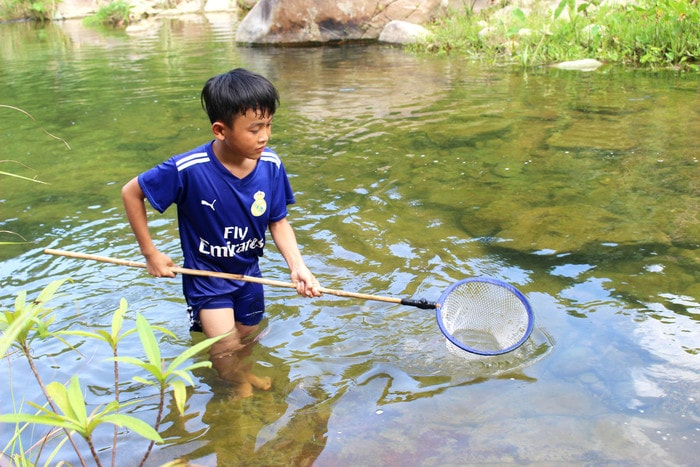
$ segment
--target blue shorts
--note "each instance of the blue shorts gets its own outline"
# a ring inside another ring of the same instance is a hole
[[[199,305],[195,306],[191,305],[187,309],[190,321],[190,331],[202,332],[202,328],[199,313],[201,309],[233,308],[235,321],[247,326],[253,326],[259,324],[263,317],[265,308],[264,291],[262,284],[247,282],[234,293],[232,294],[213,296],[208,298]]]

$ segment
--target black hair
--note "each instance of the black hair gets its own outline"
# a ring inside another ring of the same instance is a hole
[[[273,116],[279,104],[279,95],[275,87],[268,79],[260,75],[241,68],[237,68],[228,72],[212,77],[206,83],[201,93],[201,104],[212,124],[217,121],[221,121],[228,126],[232,125],[234,118],[239,115],[245,115],[247,111],[253,110],[266,116]]]

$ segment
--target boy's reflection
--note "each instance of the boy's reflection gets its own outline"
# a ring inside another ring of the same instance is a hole
[[[191,465],[204,466],[261,465],[311,465],[325,447],[328,422],[332,404],[324,404],[331,396],[318,385],[300,380],[290,381],[290,366],[283,360],[275,356],[270,349],[259,343],[250,346],[246,357],[238,361],[230,361],[240,369],[241,376],[255,373],[257,379],[272,381],[269,389],[264,391],[253,389],[252,397],[240,398],[240,387],[232,387],[230,383],[220,378],[221,367],[200,375],[201,382],[210,386],[213,395],[200,419],[209,429],[199,432],[206,444],[196,449],[186,456]],[[255,362],[266,362],[262,366]]]

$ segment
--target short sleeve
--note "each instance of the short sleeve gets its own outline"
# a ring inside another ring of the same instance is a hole
[[[138,180],[140,186],[146,197],[153,208],[162,213],[171,205],[176,202],[178,195],[181,191],[181,184],[178,174],[178,170],[172,158],[139,175]]]
[[[284,166],[280,163],[277,181],[274,191],[271,215],[270,216],[270,222],[276,222],[286,217],[288,213],[287,206],[295,203],[296,202],[292,188],[285,170]]]

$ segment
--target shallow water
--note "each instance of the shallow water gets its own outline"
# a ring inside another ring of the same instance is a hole
[[[379,295],[436,299],[451,283],[468,276],[491,276],[517,286],[532,302],[536,323],[531,339],[514,352],[496,357],[480,357],[449,349],[430,310],[329,296],[307,301],[284,289],[268,288],[267,328],[253,354],[256,373],[272,377],[273,389],[239,401],[212,371],[197,372],[184,417],[169,404],[163,434],[166,444],[155,448],[149,466],[179,458],[203,465],[314,465],[613,464],[689,465],[695,462],[700,432],[699,284],[698,280],[700,99],[697,76],[627,70],[607,66],[594,73],[497,68],[452,57],[417,56],[392,47],[370,45],[314,48],[252,48],[235,46],[229,17],[213,16],[170,20],[140,36],[92,31],[72,22],[39,28],[26,24],[0,25],[0,102],[30,112],[38,123],[13,110],[0,108],[2,158],[22,162],[1,164],[0,169],[43,180],[46,186],[3,176],[0,191],[0,229],[20,234],[31,243],[0,248],[0,307],[10,310],[20,289],[34,296],[53,279],[71,277],[54,303],[57,326],[78,329],[108,326],[121,297],[128,299],[131,319],[140,312],[152,323],[169,327],[177,338],[162,338],[163,355],[174,356],[202,336],[189,333],[179,281],[150,278],[138,269],[42,255],[43,248],[57,248],[141,261],[121,207],[119,190],[132,176],[211,137],[197,97],[206,78],[240,65],[267,75],[283,96],[270,145],[283,157],[298,199],[290,215],[308,264],[326,287]],[[78,373],[93,405],[110,400],[109,349],[77,339],[77,353],[51,341],[34,344],[45,380],[63,381]],[[2,372],[14,389],[15,402],[41,399],[21,360],[13,355]],[[153,216],[153,231],[162,250],[180,259],[174,212]],[[133,434],[121,434],[120,464],[139,459],[147,444]],[[136,386],[124,397],[142,401],[135,412],[146,421],[155,419],[152,391]],[[271,245],[262,265],[267,278],[288,280],[283,261]],[[107,458],[112,429],[104,429],[96,442]],[[138,339],[133,335],[123,343],[123,353],[139,351]],[[0,424],[0,445],[13,434],[12,427]],[[0,409],[11,412],[13,401],[3,396]],[[70,149],[41,129],[66,140]],[[125,367],[123,381],[137,373]],[[0,242],[17,238],[5,232]]]

